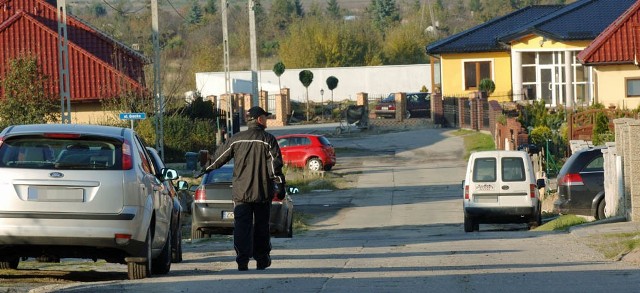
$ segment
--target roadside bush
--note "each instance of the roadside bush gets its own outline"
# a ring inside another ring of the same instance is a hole
[[[173,116],[164,117],[163,121],[164,127],[164,141],[165,161],[169,163],[179,162],[183,162],[185,153],[189,151],[197,152],[202,149],[206,149],[212,152],[215,150],[215,136],[216,130],[214,120],[198,119],[192,120],[184,116],[175,115]],[[156,137],[155,130],[155,116],[148,119],[142,120],[135,126],[135,130],[147,144],[149,146],[155,147],[155,141]]]
[[[547,141],[547,140],[552,138],[552,132],[550,128],[546,126],[538,126],[533,129],[529,135],[529,138],[530,142],[539,146],[545,146]]]
[[[609,125],[609,119],[604,112],[598,112],[595,117],[595,121],[592,132],[592,143],[595,145],[602,145],[608,141],[612,141],[615,139],[614,135],[610,132]]]

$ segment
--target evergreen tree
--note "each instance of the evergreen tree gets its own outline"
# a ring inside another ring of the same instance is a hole
[[[207,0],[204,10],[206,14],[214,14],[218,12],[216,2],[219,2],[216,0]]]
[[[299,17],[304,17],[305,14],[304,9],[300,0],[295,0],[294,2],[296,15]]]
[[[291,24],[294,18],[296,12],[296,8],[294,4],[289,0],[274,0],[270,12],[270,18],[275,28],[280,31],[286,31],[287,27]]]
[[[94,3],[96,4],[92,4],[90,9],[92,14],[96,17],[102,17],[107,15],[107,11],[104,6],[100,3]]]
[[[337,1],[338,0],[328,0],[326,9],[327,11],[327,15],[329,16],[337,19],[341,17],[342,16],[341,9]]]
[[[400,15],[398,6],[396,4],[395,0],[372,0],[370,5],[367,10],[374,23],[378,29],[384,31],[392,25],[392,24],[400,21]]]
[[[196,24],[201,23],[203,15],[203,12],[201,7],[197,1],[193,1],[190,9],[189,13],[186,18],[187,23],[192,24]]]

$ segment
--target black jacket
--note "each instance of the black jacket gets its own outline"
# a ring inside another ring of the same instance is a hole
[[[285,184],[285,179],[282,170],[283,162],[281,153],[277,141],[273,135],[265,131],[263,126],[258,124],[255,120],[248,122],[248,130],[240,132],[231,137],[220,147],[216,150],[212,164],[206,168],[206,172],[219,168],[228,162],[233,158],[234,162],[232,189],[233,198],[234,202],[270,202],[274,194],[274,182]]]

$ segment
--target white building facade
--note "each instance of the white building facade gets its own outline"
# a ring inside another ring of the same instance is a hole
[[[385,97],[390,93],[403,92],[419,92],[424,85],[430,93],[432,90],[429,86],[431,82],[431,69],[429,64],[416,64],[414,65],[401,65],[379,66],[351,67],[319,68],[308,68],[314,75],[313,80],[308,89],[309,101],[326,103],[332,100],[336,102],[348,99],[355,101],[357,93],[368,92],[370,100]],[[279,79],[272,70],[262,70],[258,72],[258,89],[266,91],[271,95],[278,93],[279,88],[289,88],[292,101],[305,102],[307,90],[299,80],[299,74],[303,69],[286,69]],[[203,72],[196,74],[196,85],[197,89],[203,97],[225,95],[225,72]],[[231,83],[230,93],[251,93],[251,71],[231,71],[230,75]],[[331,76],[336,77],[339,81],[336,89],[332,92],[327,88],[326,80]]]

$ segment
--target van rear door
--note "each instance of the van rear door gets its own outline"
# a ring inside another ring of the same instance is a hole
[[[511,207],[516,206],[531,206],[530,191],[530,181],[527,177],[528,173],[525,167],[526,163],[522,156],[506,156],[499,158],[499,166],[500,172],[499,176],[500,180],[499,185],[499,202],[500,206],[507,206]]]

